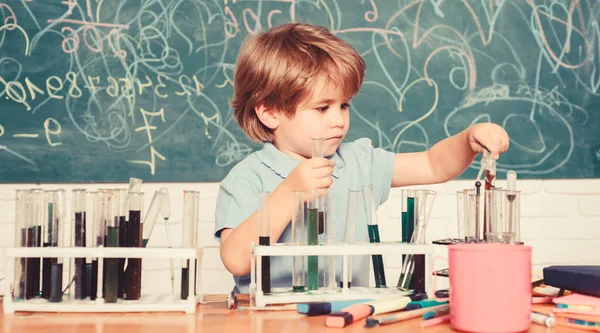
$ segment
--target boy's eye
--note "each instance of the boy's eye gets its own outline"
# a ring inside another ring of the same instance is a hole
[[[346,109],[350,107],[349,103],[342,103],[341,107],[342,109]]]
[[[326,105],[327,106],[324,106],[316,108],[318,111],[323,112],[325,111],[330,107]]]

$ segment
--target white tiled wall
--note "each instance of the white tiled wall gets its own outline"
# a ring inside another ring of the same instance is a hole
[[[533,245],[533,262],[538,267],[553,264],[600,264],[600,211],[600,180],[520,180],[517,187],[522,191],[521,204],[521,237],[529,245]],[[181,244],[181,210],[184,188],[201,191],[199,238],[200,245],[205,247],[202,269],[202,290],[206,293],[225,293],[230,291],[233,285],[232,277],[224,268],[219,257],[218,245],[213,238],[213,224],[218,183],[170,183],[166,184],[144,184],[143,190],[146,194],[145,205],[149,205],[152,193],[164,185],[169,189],[172,205],[171,230],[175,244]],[[472,186],[470,181],[453,181],[448,183],[428,187],[437,193],[427,232],[427,240],[457,236],[455,191]],[[31,184],[0,185],[0,279],[0,294],[4,294],[8,280],[12,279],[12,272],[8,272],[8,263],[4,255],[4,248],[14,246],[14,218],[15,212],[14,197],[16,189],[31,188]],[[381,240],[400,240],[400,189],[392,189],[389,199],[378,211]],[[143,289],[161,293],[170,291],[168,264],[166,261],[144,262]],[[84,185],[44,184],[36,186],[46,189],[65,188],[70,199],[70,190],[76,188],[98,189],[119,187],[123,184],[88,184]],[[400,262],[384,256],[388,284],[392,285],[399,276]],[[164,225],[156,224],[149,246],[167,246]],[[445,257],[445,247],[436,246],[436,253]]]

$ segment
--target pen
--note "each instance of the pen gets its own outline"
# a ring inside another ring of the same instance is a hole
[[[426,312],[428,313],[423,314],[423,319],[426,320],[427,320],[445,315],[449,312],[449,305],[447,305],[434,310],[433,310]]]

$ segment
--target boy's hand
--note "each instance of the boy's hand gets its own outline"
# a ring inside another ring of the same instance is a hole
[[[491,123],[479,123],[481,124],[476,124],[470,127],[468,133],[468,141],[471,148],[474,152],[481,153],[483,154],[485,150],[489,151],[494,159],[498,159],[500,154],[504,153],[508,149],[509,143],[509,138],[507,132],[499,125]]]
[[[292,170],[282,184],[285,184],[286,188],[292,191],[304,191],[314,189],[324,189],[329,187],[332,183],[333,166],[335,165],[335,161],[320,157],[315,157],[305,160]],[[323,191],[319,191],[319,195],[322,195]]]

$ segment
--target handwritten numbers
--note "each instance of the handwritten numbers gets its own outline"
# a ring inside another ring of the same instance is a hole
[[[25,79],[25,82],[31,96],[31,100],[35,100],[36,96],[36,92],[37,92],[42,95],[44,95],[44,91],[31,82],[27,76]]]
[[[30,106],[26,101],[26,93],[25,89],[21,83],[17,81],[13,81],[7,82],[0,76],[0,83],[4,84],[5,86],[7,97],[20,104],[24,105],[28,111],[32,108]]]
[[[273,25],[272,22],[272,16],[275,14],[281,14],[283,13],[279,10],[275,9],[269,12],[267,22],[269,30],[270,29],[271,29]]]
[[[93,26],[89,25],[85,25],[83,31],[83,39],[85,44],[88,48],[90,50],[97,53],[101,52],[103,47],[103,40],[102,36],[98,30]],[[91,42],[89,41],[87,36],[90,35],[90,29],[93,33],[93,34],[91,38]],[[94,46],[91,44],[95,44]]]
[[[122,59],[126,58],[127,52],[124,50],[120,49],[119,37],[120,37],[119,33],[119,29],[113,28],[109,33],[108,38],[108,42],[109,46],[113,52],[114,55]]]
[[[142,83],[140,78],[136,78],[137,82],[138,90],[138,92],[140,96],[142,95],[145,88],[148,87],[152,87],[152,81],[150,77],[149,76],[145,76],[146,83]]]
[[[76,0],[65,0],[61,1],[61,4],[69,6],[68,7],[67,12],[67,16],[70,16],[72,13],[73,8],[77,5]]]
[[[227,5],[225,8],[225,14],[227,17],[228,15],[231,20],[232,21],[228,20],[225,22],[224,28],[226,35],[229,38],[234,38],[239,32],[239,25],[235,16],[231,10]]]
[[[65,37],[62,43],[62,48],[65,53],[69,54],[73,53],[77,51],[79,46],[79,37],[75,30],[73,28],[66,26],[64,26],[61,30],[62,33],[65,33],[65,31],[69,32],[70,37],[66,36]]]
[[[61,126],[58,122],[58,121],[52,118],[45,119],[44,126],[46,139],[48,143],[51,147],[62,145],[62,143],[60,142],[53,142],[51,139],[50,135],[60,135],[62,131]],[[53,128],[50,127],[52,126]]]
[[[365,13],[364,17],[367,22],[372,22],[370,23],[377,21],[378,17],[378,10],[374,0],[369,0],[369,2],[371,6],[372,9],[365,12]],[[361,4],[364,4],[364,0],[361,0]]]
[[[113,97],[117,97],[119,93],[119,90],[118,81],[112,77],[109,76],[107,80],[108,80],[110,84],[107,88],[106,91],[109,96]]]
[[[96,85],[99,84],[100,80],[100,79],[98,76],[94,77],[88,76],[88,84],[87,88],[89,89],[92,94],[95,94],[97,88]]]
[[[260,31],[261,27],[258,17],[251,9],[247,8],[243,10],[243,19],[246,29],[251,35],[255,35]],[[254,22],[254,29],[253,29],[249,26],[249,22],[248,16],[250,16]]]
[[[46,87],[48,94],[51,98],[59,99],[63,99],[65,97],[60,95],[55,94],[63,89],[63,82],[61,78],[57,76],[50,76],[46,81]],[[58,86],[53,85],[52,82],[53,80],[58,82]]]
[[[190,96],[191,94],[191,92],[187,89],[189,84],[191,83],[191,82],[190,78],[186,75],[181,75],[179,78],[179,83],[183,91],[179,92],[176,91],[175,94],[179,96],[184,96],[182,95]],[[183,82],[183,79],[185,78],[186,83]]]
[[[4,128],[0,123],[0,137],[2,137],[5,132]]]
[[[6,8],[10,13],[10,15],[6,17],[4,21],[4,25],[6,26],[6,30],[10,31],[15,29],[17,24],[17,20],[15,15],[11,7],[3,3],[0,3],[0,9],[3,13],[3,8]],[[9,22],[9,20],[11,21],[13,22]]]
[[[196,86],[196,91],[197,95],[200,95],[202,90],[203,88],[204,90],[204,85],[199,82],[195,75],[193,77],[194,82]]]
[[[151,170],[151,174],[154,175],[155,174],[156,160],[156,156],[163,161],[167,159],[157,151],[153,146],[152,131],[156,129],[157,127],[149,124],[148,117],[160,117],[163,123],[165,122],[165,117],[164,108],[162,108],[156,112],[145,111],[147,110],[140,108],[144,123],[144,126],[136,128],[134,132],[146,131],[147,136],[150,147],[150,161],[136,160],[131,160],[127,162],[135,164],[141,164],[148,165]]]
[[[159,91],[160,88],[165,88],[166,86],[162,81],[163,74],[159,74],[158,77],[159,84],[155,87],[155,93],[158,97],[162,98],[166,98],[169,96],[166,94],[164,94],[160,92]]]
[[[69,95],[73,98],[78,98],[82,96],[82,92],[80,88],[77,85],[77,77],[75,73],[73,72],[68,72],[65,76],[67,80],[71,82],[71,84],[69,88]]]

